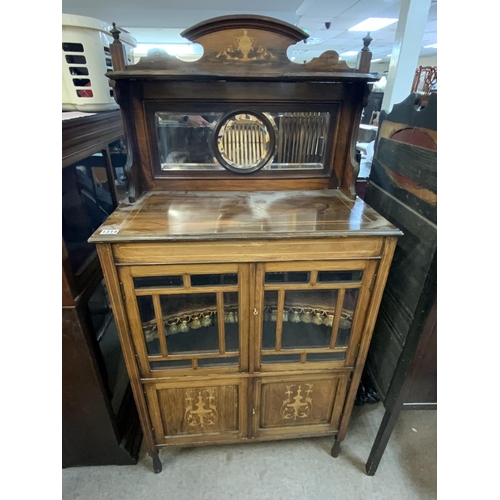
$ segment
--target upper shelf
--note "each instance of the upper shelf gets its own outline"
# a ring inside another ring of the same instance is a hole
[[[372,82],[378,80],[369,71],[371,56],[368,46],[372,39],[368,36],[364,37],[357,68],[351,68],[345,62],[340,60],[337,51],[327,51],[305,64],[300,64],[290,61],[287,55],[287,49],[293,44],[308,39],[308,34],[288,23],[264,16],[239,15],[237,16],[223,16],[202,22],[184,31],[181,35],[192,42],[200,44],[204,51],[203,55],[198,61],[184,62],[159,50],[143,58],[136,64],[117,68],[113,71],[106,73],[108,77],[115,80],[126,79],[167,79],[171,80],[194,79],[264,80],[297,81],[355,81]],[[115,28],[111,31],[117,44],[120,31]]]

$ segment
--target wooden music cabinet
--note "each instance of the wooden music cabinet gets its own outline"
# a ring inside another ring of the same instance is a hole
[[[308,37],[300,30],[282,21],[256,16],[226,16],[198,24],[181,35],[205,48],[202,59],[190,63],[156,52],[132,66],[126,66],[118,30],[113,30],[115,41],[111,47],[114,71],[109,73],[123,114],[131,157],[127,167],[130,199],[119,206],[89,240],[97,245],[148,450],[156,472],[162,471],[158,451],[162,446],[223,443],[334,435],[333,456],[337,456],[346,431],[397,239],[401,232],[353,194],[358,165],[354,161],[355,143],[361,112],[374,78],[368,73],[370,54],[366,38],[357,69],[350,69],[332,50],[302,66],[288,61],[286,48]]]

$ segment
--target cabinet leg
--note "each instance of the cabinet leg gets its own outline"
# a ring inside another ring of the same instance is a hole
[[[336,458],[339,456],[340,452],[340,444],[341,442],[335,438],[331,451],[331,456],[335,458]]]
[[[162,464],[159,458],[158,453],[152,454],[154,472],[158,474],[159,473],[162,471]]]

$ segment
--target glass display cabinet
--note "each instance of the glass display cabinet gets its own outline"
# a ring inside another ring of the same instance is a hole
[[[129,196],[88,239],[97,246],[148,450],[157,473],[163,468],[158,453],[162,446],[253,441],[327,435],[335,436],[332,455],[337,456],[346,431],[399,230],[356,197],[354,187],[358,166],[355,160],[355,142],[361,114],[374,78],[369,73],[369,37],[365,38],[357,70],[348,67],[332,50],[306,64],[293,64],[285,54],[289,46],[308,38],[304,32],[284,22],[259,16],[226,16],[198,24],[181,35],[203,46],[204,53],[200,60],[188,63],[159,53],[126,66],[118,30],[114,29],[113,72],[109,73],[122,112],[132,156],[124,171],[129,182]]]
[[[120,344],[95,246],[87,242],[88,237],[100,226],[126,196],[127,188],[123,170],[127,158],[122,120],[119,111],[73,117],[72,113],[63,113],[62,128],[62,389],[62,436],[63,444],[62,467],[93,465],[122,465],[136,464],[142,435]]]

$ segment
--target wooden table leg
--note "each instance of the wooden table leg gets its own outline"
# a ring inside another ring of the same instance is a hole
[[[393,430],[400,413],[402,407],[395,407],[392,411],[386,410],[373,445],[365,467],[367,475],[371,476],[375,475],[379,464],[384,452]]]

